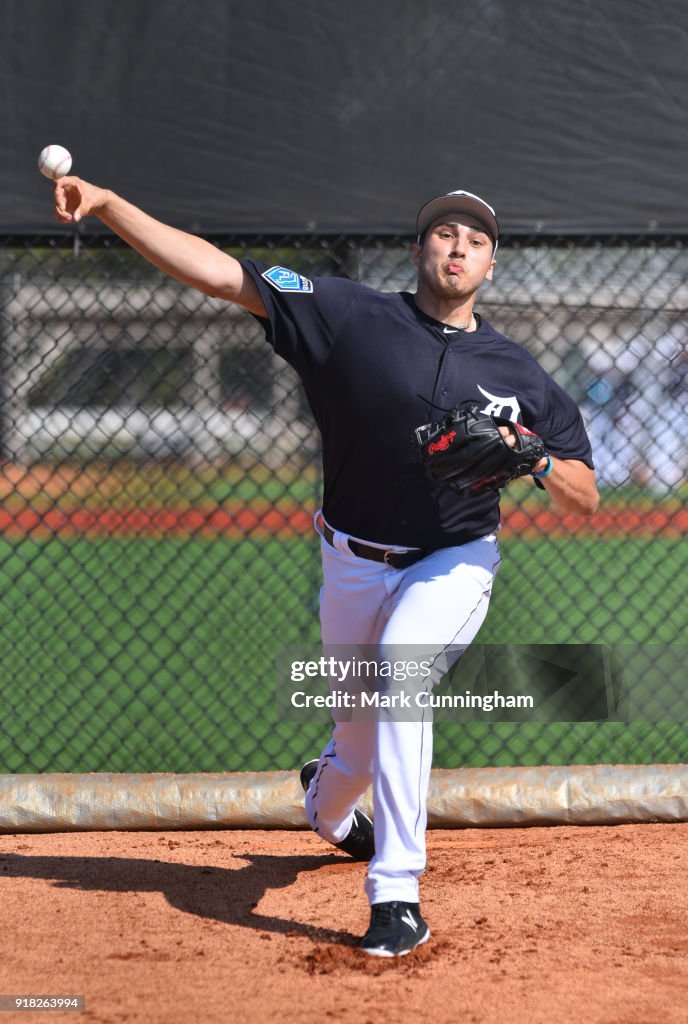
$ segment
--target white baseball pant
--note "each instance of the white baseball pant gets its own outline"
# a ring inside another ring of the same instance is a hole
[[[348,535],[335,531],[334,547],[322,537],[319,512],[315,520],[321,543],[324,582],[321,591],[320,614],[323,645],[369,645],[378,651],[410,650],[412,645],[436,651],[446,671],[474,639],[487,612],[493,582],[500,560],[495,534],[459,546],[437,550],[406,569],[394,569],[384,564],[355,556],[348,546]],[[306,813],[312,826],[327,842],[338,843],[348,835],[357,803],[372,781],[376,854],[369,866],[365,887],[370,904],[395,900],[414,903],[419,901],[418,879],[425,867],[426,804],[432,758],[432,712],[428,709],[412,721],[395,721],[385,714],[366,714],[362,720],[335,721],[331,738],[321,755],[317,775],[306,796]],[[331,679],[330,688],[341,689],[341,684]]]

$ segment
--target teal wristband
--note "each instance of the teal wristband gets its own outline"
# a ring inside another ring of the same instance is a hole
[[[553,469],[553,465],[551,457],[547,454],[548,463],[544,470],[537,472],[532,473],[533,478],[537,480],[542,479],[546,477],[551,473]]]

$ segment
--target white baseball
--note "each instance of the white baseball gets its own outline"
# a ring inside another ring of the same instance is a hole
[[[72,159],[71,155],[67,149],[59,145],[49,145],[44,148],[39,155],[38,168],[42,174],[51,179],[57,179],[69,173],[72,165]]]

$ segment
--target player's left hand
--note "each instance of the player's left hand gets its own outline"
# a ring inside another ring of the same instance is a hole
[[[502,436],[511,449],[516,447],[516,432],[509,426],[503,425],[499,427],[499,431]]]
[[[516,449],[518,445],[518,432],[512,425],[499,425],[499,431],[508,446],[513,449]],[[533,468],[531,472],[539,472],[545,469],[548,464],[548,457],[544,456]]]
[[[416,429],[415,434],[418,451],[432,482],[451,488],[459,493],[478,493],[482,491],[500,489],[516,478],[533,472],[536,467],[546,467],[548,459],[542,439],[521,425],[481,412],[474,402],[461,410],[455,410],[439,422],[426,424]]]

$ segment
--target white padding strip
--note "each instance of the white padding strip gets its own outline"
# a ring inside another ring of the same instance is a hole
[[[30,774],[0,776],[0,833],[126,830],[162,830],[224,828],[245,829],[290,829],[307,827],[298,772],[225,773],[221,774]],[[612,824],[624,822],[688,821],[688,765],[599,765],[595,766],[484,768],[433,770],[428,803],[430,828],[484,827],[555,824]],[[367,813],[372,813],[369,794],[360,804]]]

